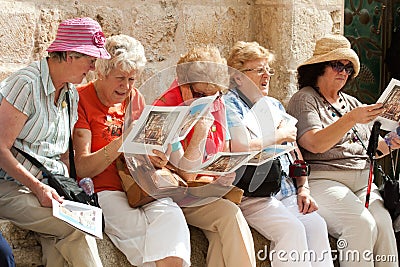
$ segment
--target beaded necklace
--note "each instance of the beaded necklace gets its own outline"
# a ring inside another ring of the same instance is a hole
[[[337,108],[332,105],[320,91],[319,87],[313,87],[313,88],[319,95],[319,96],[323,98],[324,102],[328,104],[328,110],[332,109],[332,116],[334,117],[338,116],[339,118],[343,116],[342,113],[337,110]],[[360,137],[355,124],[351,129],[354,135],[356,135],[350,140],[354,143],[358,141],[360,142],[365,151],[367,151],[367,149],[364,143]],[[344,98],[342,94],[339,101],[340,102],[344,101]],[[344,109],[347,107],[343,104],[344,105],[340,108]]]

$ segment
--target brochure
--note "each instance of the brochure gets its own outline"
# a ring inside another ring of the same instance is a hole
[[[277,157],[287,153],[295,149],[297,147],[290,145],[272,145],[265,148],[261,151],[259,152],[250,159],[246,165],[253,165],[258,166],[263,164],[268,161],[272,160]]]
[[[271,145],[275,143],[275,130],[282,124],[289,126],[295,126],[297,122],[297,119],[286,113],[282,111],[265,98],[260,98],[251,109],[251,111],[246,114],[243,120],[243,122],[247,129],[253,137],[262,138],[266,144],[271,144]],[[268,121],[272,123],[260,123]]]
[[[154,155],[151,150],[156,149],[165,152],[169,144],[175,143],[183,140],[195,124],[207,111],[218,95],[216,95],[196,99],[189,106],[158,106],[146,105],[140,117],[133,127],[125,135],[124,142],[118,152],[122,152],[136,154],[143,154]]]
[[[102,211],[100,208],[77,202],[66,200],[64,200],[62,204],[57,201],[53,199],[52,204],[53,216],[62,220],[72,226],[90,235],[98,238],[103,240],[102,229]]]
[[[396,131],[396,129],[399,125],[400,117],[400,80],[392,79],[381,96],[379,98],[376,103],[383,103],[385,108],[385,112],[377,118],[381,123],[381,129],[388,131]]]
[[[219,175],[219,176],[234,172],[236,170],[243,165],[245,165],[251,157],[252,158],[258,151],[253,151],[251,152],[238,152],[234,153],[230,152],[220,152],[214,155],[212,158],[200,165],[198,169],[191,170],[186,172],[193,173],[205,174],[214,175]]]

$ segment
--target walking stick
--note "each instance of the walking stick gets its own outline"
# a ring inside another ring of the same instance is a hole
[[[368,183],[367,192],[366,197],[365,206],[368,210],[369,204],[370,196],[372,184],[374,170],[375,162],[375,156],[378,144],[379,136],[379,135],[381,124],[379,121],[375,121],[372,129],[367,150],[367,155],[369,156],[370,162],[370,167]]]

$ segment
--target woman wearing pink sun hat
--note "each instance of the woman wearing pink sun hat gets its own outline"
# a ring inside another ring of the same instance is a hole
[[[0,83],[0,127],[2,131],[0,139],[0,216],[7,219],[22,228],[39,233],[43,254],[43,265],[54,267],[69,265],[83,267],[97,267],[102,266],[98,253],[95,239],[84,234],[52,216],[52,199],[62,202],[63,200],[53,188],[42,182],[42,172],[21,155],[16,148],[24,151],[34,157],[54,174],[68,175],[68,165],[63,162],[64,156],[67,152],[71,129],[77,120],[77,109],[78,95],[74,85],[82,82],[88,72],[94,69],[94,64],[97,58],[109,58],[110,56],[104,47],[106,39],[99,24],[91,18],[76,18],[63,21],[59,25],[56,38],[47,50],[49,53],[48,57],[41,59],[14,73]]]

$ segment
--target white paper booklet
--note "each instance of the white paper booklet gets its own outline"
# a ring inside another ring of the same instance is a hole
[[[251,112],[247,113],[243,120],[244,123],[247,128],[254,137],[262,138],[265,143],[275,144],[275,129],[282,123],[289,126],[295,126],[297,122],[297,119],[286,113],[281,111],[281,110],[272,104],[266,98],[262,98],[252,107]]]
[[[130,131],[124,134],[124,142],[118,152],[122,152],[136,154],[143,154],[154,155],[151,150],[156,149],[165,152],[167,149],[168,145],[184,139],[195,124],[207,111],[218,95],[213,96],[204,97],[194,100],[189,106],[158,106],[146,105],[140,117]]]
[[[376,119],[381,122],[381,129],[388,131],[395,131],[399,125],[400,117],[400,80],[392,79],[381,96],[379,98],[376,103],[383,103],[386,110],[382,115]]]
[[[62,204],[57,201],[53,199],[52,204],[53,216],[62,220],[72,226],[90,235],[101,239],[103,238],[102,231],[102,211],[100,208],[72,201],[64,200]]]
[[[258,152],[256,151],[252,152],[235,152],[237,153],[229,152],[220,152],[216,154],[210,159],[200,165],[200,167],[196,169],[188,171],[186,172],[193,173],[205,174],[214,175],[223,175],[228,174],[233,172],[243,165],[245,165],[248,161],[251,158]]]
[[[263,164],[268,161],[272,160],[277,157],[282,155],[288,153],[296,148],[295,146],[289,145],[272,145],[265,148],[250,159],[246,165],[253,165],[258,166]]]

